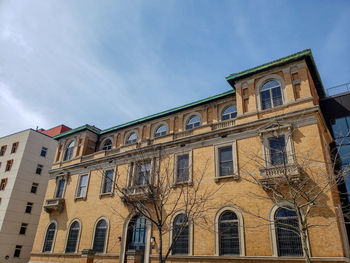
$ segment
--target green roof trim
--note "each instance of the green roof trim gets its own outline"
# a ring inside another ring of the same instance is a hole
[[[54,139],[58,139],[75,133],[84,130],[89,130],[99,135],[101,131],[87,124],[82,126],[81,126],[71,130],[65,132],[57,135],[52,138]]]
[[[54,136],[54,139],[59,139],[66,136],[70,135],[83,130],[89,130],[95,133],[96,134],[100,135],[113,131],[127,127],[144,122],[150,120],[160,117],[168,115],[182,110],[197,106],[201,104],[205,103],[234,94],[235,94],[235,90],[230,90],[225,92],[209,97],[193,102],[174,108],[151,115],[138,119],[122,124],[103,130],[100,130],[96,129],[89,125],[84,125],[66,132],[58,135]]]

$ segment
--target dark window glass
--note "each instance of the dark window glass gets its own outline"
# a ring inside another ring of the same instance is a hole
[[[112,192],[113,182],[113,177],[114,171],[112,170],[108,170],[104,172],[104,177],[102,193],[108,193]]]
[[[269,109],[269,108],[278,106],[283,104],[281,89],[280,84],[276,81],[272,80],[265,83],[262,87],[260,92],[262,107],[262,109]]]
[[[59,179],[58,182],[56,196],[56,198],[61,198],[63,197],[63,193],[65,184],[65,179]]]
[[[104,251],[105,243],[107,228],[107,224],[105,220],[100,220],[97,224],[96,226],[94,239],[93,248],[94,251],[99,253],[103,253]]]
[[[188,130],[193,129],[193,128],[201,126],[200,125],[200,118],[197,116],[192,116],[188,122],[187,121],[186,130]]]
[[[277,210],[275,217],[275,221],[276,237],[278,253],[279,256],[303,256],[302,246],[301,239],[299,233],[299,226],[297,216],[295,211],[283,208]]]
[[[149,162],[145,163],[139,163],[138,166],[138,175],[135,182],[135,185],[146,185],[149,183],[150,177],[151,163]]]
[[[53,242],[56,230],[56,226],[55,223],[51,223],[48,227],[46,233],[45,239],[43,247],[43,252],[51,252],[53,244]]]
[[[228,147],[220,148],[219,151],[219,158],[220,176],[233,175],[233,166],[232,151],[232,147],[230,146]]]
[[[156,131],[154,137],[158,137],[166,135],[167,131],[167,127],[164,125],[160,126]]]
[[[173,227],[173,239],[175,243],[174,243],[172,251],[172,254],[188,254],[189,250],[189,228],[188,223],[184,214],[182,214],[177,216],[174,220]]]
[[[33,183],[31,187],[31,193],[35,193],[34,194],[37,192],[38,184],[39,183]]]
[[[127,238],[130,238],[128,244],[128,249],[132,249],[145,251],[144,250],[145,245],[146,229],[146,220],[144,217],[140,216],[135,216],[131,221],[129,227],[129,235],[131,235]]]
[[[237,114],[237,110],[236,106],[229,106],[229,107],[225,109],[222,115],[222,120],[226,120],[236,118]]]
[[[75,145],[75,141],[72,141],[68,146],[65,151],[64,157],[63,159],[64,161],[69,160],[72,158]]]
[[[11,151],[11,153],[15,153],[17,150],[19,142],[14,142],[16,143],[13,143]]]
[[[41,175],[42,170],[43,166],[44,165],[38,164],[36,170],[36,174]]]
[[[74,253],[76,250],[78,239],[80,227],[78,222],[75,221],[71,226],[69,231],[67,243],[65,252],[68,253]]]
[[[132,144],[137,142],[138,137],[136,133],[131,133],[126,142],[126,144]]]
[[[106,150],[110,150],[112,147],[112,141],[109,139],[105,140],[105,141],[103,145],[103,148],[101,149]]]
[[[227,212],[223,212],[221,216],[220,216],[218,228],[219,232],[219,241],[220,255],[225,255],[230,254],[239,255],[240,253],[239,235],[238,226],[238,219],[236,214],[230,211],[225,211]]]
[[[25,235],[28,224],[24,223],[22,223],[21,226],[19,233],[21,235]]]
[[[42,157],[46,157],[47,152],[48,148],[44,147],[42,147],[40,155]]]
[[[183,155],[177,156],[177,174],[176,181],[179,182],[185,182],[189,180],[189,156],[190,155],[187,154]]]
[[[14,253],[14,257],[18,257],[16,258],[20,257],[20,254],[22,246],[20,245],[16,245],[15,252]]]
[[[27,201],[26,210],[25,208],[25,213],[31,213],[32,208],[33,204],[34,203],[28,202]]]
[[[287,157],[285,145],[285,137],[283,136],[279,137],[274,137],[267,139],[269,140],[270,160],[271,165],[282,165],[286,163],[287,163]]]
[[[340,118],[333,120],[332,128],[333,132],[335,138],[340,138],[350,136],[349,131],[350,133],[350,118],[348,121],[346,117],[342,118]]]

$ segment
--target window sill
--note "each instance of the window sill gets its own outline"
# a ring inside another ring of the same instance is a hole
[[[236,174],[232,175],[220,176],[218,176],[214,178],[215,183],[216,182],[220,182],[218,181],[228,179],[239,180],[240,178],[240,176]]]
[[[86,196],[82,196],[78,197],[75,197],[74,200],[75,201],[81,200],[84,201],[86,200]]]
[[[112,197],[113,196],[113,192],[110,192],[106,193],[100,193],[99,196],[100,199],[105,197],[109,197],[107,196]]]
[[[185,185],[192,186],[193,186],[193,182],[191,181],[181,181],[173,183],[172,188],[175,188],[180,187]]]

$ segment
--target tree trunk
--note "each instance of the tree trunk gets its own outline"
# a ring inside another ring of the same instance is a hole
[[[307,263],[311,263],[310,254],[310,253],[307,243],[307,238],[306,233],[303,229],[300,234],[301,236],[303,250],[305,259]]]
[[[162,241],[162,228],[160,227],[158,227],[159,239],[159,253],[158,251],[159,255],[158,254],[159,258],[159,263],[163,263],[162,254],[162,244],[163,246]]]

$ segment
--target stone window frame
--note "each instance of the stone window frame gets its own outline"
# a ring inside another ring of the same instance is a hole
[[[124,146],[128,146],[133,145],[138,143],[140,139],[139,136],[138,128],[137,130],[136,128],[131,130],[130,130],[126,132],[125,131],[124,142]],[[128,140],[132,133],[135,133],[137,136],[136,142],[132,143],[127,143]]]
[[[193,150],[191,149],[189,150],[175,153],[174,156],[174,162],[173,181],[173,186],[175,186],[180,184],[184,184],[189,183],[187,184],[192,184],[193,180]],[[188,181],[177,181],[178,174],[177,173],[178,161],[178,157],[180,156],[187,155],[188,153],[189,159],[189,165],[188,163],[189,168]]]
[[[64,253],[66,254],[77,253],[78,251],[82,229],[82,224],[80,219],[78,218],[74,218],[70,223],[67,229],[66,238],[64,248]],[[71,226],[74,222],[78,222],[79,226],[79,231],[77,239],[76,248],[74,252],[66,252],[66,251],[68,240],[69,235]]]
[[[271,165],[271,157],[269,143],[269,138],[284,136],[285,138],[285,145],[287,157],[287,164],[292,164],[296,163],[295,156],[295,151],[293,139],[292,134],[292,125],[288,124],[289,125],[284,125],[265,130],[266,131],[261,131],[259,135],[262,143],[262,150],[264,163],[264,167],[268,168],[271,167],[275,167]]]
[[[244,220],[242,214],[240,210],[234,207],[230,206],[224,206],[218,210],[215,216],[214,222],[214,226],[215,230],[214,229],[215,237],[214,249],[215,251],[215,256],[220,256],[219,234],[219,221],[220,217],[224,212],[229,211],[235,213],[238,219],[238,226],[239,238],[240,252],[239,256],[243,257],[244,255],[245,257],[245,237],[244,224]]]
[[[92,235],[91,244],[91,249],[93,249],[94,242],[95,238],[95,234],[97,225],[101,220],[105,220],[107,224],[106,235],[105,237],[104,250],[102,253],[106,253],[108,244],[109,233],[110,227],[110,223],[107,217],[105,216],[100,216],[95,222]],[[102,254],[99,252],[95,253],[98,254]]]
[[[138,167],[137,163],[141,163],[144,162],[144,163],[149,160],[151,164],[150,171],[150,176],[149,185],[151,185],[155,182],[157,181],[157,174],[156,169],[158,169],[159,165],[159,158],[150,156],[149,158],[146,157],[145,159],[141,160],[136,160],[129,163],[128,168],[126,186],[129,187],[139,186],[140,185],[135,185],[135,180],[138,175]]]
[[[284,257],[282,256],[278,256],[277,240],[276,236],[275,221],[275,215],[278,210],[278,209],[283,208],[288,209],[294,209],[290,203],[286,202],[281,202],[283,203],[278,203],[273,205],[271,209],[269,214],[270,230],[270,235],[272,256],[275,257]],[[306,236],[306,244],[309,250],[310,251],[309,235],[307,231]],[[302,258],[299,256],[290,256],[288,257],[297,258]],[[304,216],[302,209],[300,212],[301,212],[302,216]],[[305,257],[304,249],[303,253]]]
[[[53,197],[54,199],[59,198],[60,198],[64,199],[66,188],[68,181],[68,174],[61,174],[57,176],[56,177],[56,184]],[[55,197],[57,196],[58,186],[58,181],[62,179],[66,180],[65,181],[63,191],[62,193],[62,197]]]
[[[151,137],[152,139],[161,138],[161,137],[169,135],[169,126],[167,122],[165,121],[161,121],[159,122],[155,125],[153,127],[151,131]],[[163,135],[156,137],[155,134],[158,128],[162,127],[160,126],[165,126],[167,130],[166,134],[164,135]]]
[[[114,139],[113,141],[113,136],[108,136],[104,138],[101,142],[100,147],[99,146],[100,151],[106,151],[111,150],[113,149]],[[111,142],[111,149],[107,149],[105,150],[103,149],[104,145],[104,143],[109,139]]]
[[[197,111],[195,111],[188,113],[188,114],[183,120],[183,131],[187,131],[195,129],[202,126],[203,122],[203,118],[201,114]],[[194,127],[190,129],[186,129],[187,124],[189,120],[193,117],[195,117],[195,116],[199,117],[200,121],[200,123],[198,127]]]
[[[86,200],[89,186],[89,183],[91,171],[89,172],[83,172],[79,174],[77,182],[76,189],[74,197],[75,200],[80,199]],[[85,176],[83,175],[87,175],[87,180],[86,191],[85,196],[79,196],[77,195],[80,187],[80,181],[82,176]]]
[[[267,111],[275,109],[281,107],[285,106],[287,103],[287,95],[285,82],[284,78],[279,75],[280,74],[272,73],[274,74],[269,74],[263,77],[256,83],[255,88],[255,92],[257,107],[258,111]],[[271,81],[269,80],[274,80],[278,82],[279,82],[281,90],[282,101],[282,105],[280,105],[266,109],[262,109],[261,100],[261,89],[266,82]]]
[[[223,143],[215,144],[214,147],[214,153],[215,173],[215,180],[216,182],[220,180],[220,179],[229,178],[239,179],[240,178],[238,166],[238,159],[237,146],[237,142],[238,141],[234,140],[232,141]],[[232,146],[232,153],[233,169],[233,173],[232,175],[220,176],[220,166],[219,153],[219,149],[229,147],[227,146]]]
[[[194,241],[193,236],[194,238],[194,232],[193,221],[190,217],[188,220],[189,233],[188,242],[188,254],[178,254],[181,256],[191,256],[193,255],[194,245]],[[177,216],[182,214],[186,214],[184,209],[181,210],[179,210],[174,213],[171,218],[170,223],[169,239],[168,244],[172,244],[173,229],[174,221]],[[170,255],[174,255],[172,251],[171,251]]]
[[[116,180],[117,168],[116,166],[111,166],[103,169],[102,175],[100,188],[99,195],[100,199],[103,196],[112,196],[114,192],[114,188],[115,188],[114,184]],[[103,190],[104,185],[105,181],[105,177],[104,175],[106,171],[108,171],[111,170],[113,171],[113,178],[111,191],[109,192],[104,193]]]
[[[124,222],[123,227],[121,239],[120,252],[120,261],[118,262],[124,262],[125,260],[126,249],[127,243],[126,245],[127,240],[128,228],[131,221],[137,214],[136,212],[131,212]],[[144,263],[148,263],[150,258],[151,242],[152,228],[152,224],[149,219],[146,217],[146,231],[145,246]]]
[[[39,250],[43,253],[52,253],[54,249],[55,245],[56,237],[57,236],[58,224],[56,220],[54,219],[50,221],[46,226],[44,234],[44,237],[42,241],[41,250]],[[46,239],[46,234],[47,236],[48,227],[52,224],[50,223],[54,223],[55,225],[55,232],[52,242],[51,250],[49,251],[43,252],[44,247]]]
[[[218,113],[218,120],[221,121],[227,121],[234,120],[238,117],[238,113],[237,104],[234,102],[230,101],[228,102],[227,102],[221,105],[220,106]],[[231,118],[227,120],[222,120],[222,115],[225,110],[229,107],[232,106],[236,107],[237,112],[237,116],[236,117],[231,119]]]
[[[16,143],[15,141],[12,145],[11,149],[10,154],[16,153],[18,149],[19,142],[17,141]]]

